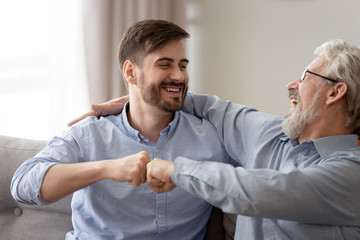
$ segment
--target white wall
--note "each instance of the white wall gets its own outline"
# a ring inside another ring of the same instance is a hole
[[[188,43],[188,55],[191,62],[189,66],[190,82],[190,90],[197,93],[209,93],[217,95],[225,99],[255,107],[262,111],[282,115],[286,114],[290,106],[285,87],[288,82],[298,78],[313,58],[313,50],[323,42],[335,38],[341,38],[360,46],[360,0],[187,0],[188,30],[192,36]]]

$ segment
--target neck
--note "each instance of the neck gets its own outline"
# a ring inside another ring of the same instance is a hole
[[[340,135],[351,134],[351,130],[345,126],[346,120],[346,116],[338,111],[327,111],[325,114],[321,114],[320,118],[313,123],[305,127],[301,133],[298,139],[299,143],[304,141],[308,141],[320,138],[325,137]]]
[[[146,109],[138,104],[134,104],[131,101],[129,113],[128,111],[127,116],[130,125],[135,129],[139,131],[144,137],[148,138],[149,141],[156,143],[158,142],[160,136],[160,132],[171,122],[174,116],[174,112],[167,112],[159,110],[155,107],[149,107],[148,105]]]

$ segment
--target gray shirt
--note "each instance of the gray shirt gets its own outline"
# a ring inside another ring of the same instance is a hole
[[[212,96],[188,94],[185,110],[209,120],[215,127],[228,153],[243,166],[235,168],[228,164],[213,162],[198,162],[179,156],[175,161],[175,170],[172,177],[174,183],[189,192],[221,208],[226,212],[238,214],[235,238],[243,240],[282,239],[316,240],[327,239],[360,239],[360,149],[357,145],[357,135],[345,135],[329,137],[298,143],[289,139],[282,131],[281,124],[283,118],[259,112],[254,109],[224,101]]]

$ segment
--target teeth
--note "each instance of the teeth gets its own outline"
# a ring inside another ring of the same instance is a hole
[[[293,106],[296,106],[298,102],[297,99],[291,99],[291,101],[290,101]]]
[[[166,88],[166,91],[171,92],[178,92],[181,90],[177,88]]]

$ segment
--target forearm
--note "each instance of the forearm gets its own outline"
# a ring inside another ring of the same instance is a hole
[[[202,163],[178,157],[175,161],[175,168],[172,178],[174,184],[220,208],[227,212],[235,213],[248,216],[289,220],[307,223],[344,225],[359,222],[359,218],[355,216],[360,212],[357,201],[360,194],[355,187],[358,183],[355,171],[349,174],[348,167],[340,166],[336,167],[330,166],[325,172],[320,168],[314,168],[309,171],[304,172],[294,168],[283,172],[279,172],[267,169],[262,169],[249,171],[242,168],[233,168],[232,166],[220,163]],[[347,171],[347,179],[339,179],[335,176]],[[350,163],[353,168],[359,168],[358,165]],[[351,208],[342,206],[352,206]]]
[[[150,163],[150,157],[146,151],[143,151],[123,158],[80,163],[66,164],[56,164],[51,167],[45,175],[41,187],[41,195],[44,200],[49,201],[55,201],[65,196],[90,185],[100,180],[107,179],[120,182],[127,182],[131,185],[138,186],[146,181],[146,166],[149,161]]]
[[[51,167],[46,174],[44,178],[40,189],[42,198],[47,201],[51,202],[56,201],[78,190],[88,186],[97,181],[104,179],[105,175],[104,174],[105,164],[101,161],[94,162],[79,163],[67,164],[56,164]]]

